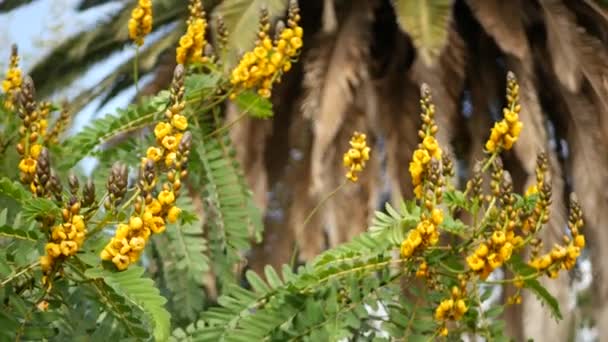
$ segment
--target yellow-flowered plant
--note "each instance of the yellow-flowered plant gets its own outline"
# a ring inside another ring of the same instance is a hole
[[[21,86],[22,82],[22,78],[21,71],[19,67],[19,58],[17,46],[13,44],[11,51],[9,66],[6,72],[5,78],[2,82],[2,90],[6,95],[4,102],[4,107],[8,110],[12,110],[15,108],[15,104],[16,94],[19,90]]]
[[[180,37],[179,44],[176,50],[176,63],[185,65],[189,63],[203,63],[208,59],[204,55],[204,50],[206,43],[205,37],[207,25],[205,14],[201,0],[191,0],[189,6],[190,16],[187,22],[187,30],[185,34]]]
[[[422,119],[422,126],[418,134],[421,140],[421,142],[413,154],[412,160],[409,165],[409,171],[412,178],[412,182],[416,198],[422,198],[424,190],[423,187],[424,179],[428,177],[429,167],[432,159],[440,160],[442,155],[441,149],[435,137],[438,128],[434,120],[435,108],[431,101],[431,97],[430,92],[427,87],[423,87],[421,102],[422,112],[420,115]]]
[[[119,223],[114,236],[101,253],[101,258],[112,262],[118,270],[124,270],[131,264],[138,261],[151,234],[157,234],[165,231],[167,223],[176,223],[182,210],[175,204],[181,188],[181,180],[187,176],[186,166],[192,139],[191,134],[186,131],[188,127],[188,121],[183,112],[185,106],[184,97],[184,76],[185,71],[182,65],[178,65],[175,71],[170,95],[171,103],[165,112],[165,120],[156,124],[153,131],[157,145],[148,147],[146,155],[141,162],[138,186],[139,194],[136,198],[133,213],[127,223]],[[166,181],[161,185],[161,189],[155,197],[154,192],[159,184],[159,172],[166,174]]]
[[[293,63],[299,55],[302,45],[303,29],[299,25],[300,17],[297,2],[292,0],[289,7],[287,27],[282,24],[276,26],[277,38],[273,41],[269,35],[270,27],[268,11],[263,8],[260,22],[257,41],[253,50],[245,53],[237,66],[231,73],[231,83],[235,88],[232,94],[233,98],[242,89],[250,89],[255,88],[262,97],[270,98],[273,82],[279,82],[283,73],[289,71]]]
[[[131,13],[131,17],[128,23],[128,29],[130,38],[134,41],[136,45],[140,46],[144,44],[144,39],[152,30],[153,19],[152,4],[152,0],[138,0],[137,6],[133,9]]]

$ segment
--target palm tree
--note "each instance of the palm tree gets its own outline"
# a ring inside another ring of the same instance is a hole
[[[565,200],[571,190],[578,194],[585,213],[590,255],[593,267],[592,312],[601,336],[608,332],[608,284],[607,250],[601,245],[608,242],[608,234],[602,226],[608,219],[608,197],[602,186],[608,182],[608,4],[604,1],[392,0],[309,0],[300,2],[306,41],[300,62],[273,93],[275,117],[272,121],[243,120],[231,132],[257,204],[266,211],[264,242],[248,255],[252,269],[260,270],[264,264],[279,265],[289,261],[296,245],[300,260],[307,260],[325,248],[346,241],[366,228],[374,209],[384,200],[413,195],[406,166],[416,143],[419,86],[427,82],[433,90],[441,129],[440,141],[458,161],[460,176],[468,173],[479,155],[493,121],[501,116],[506,70],[513,70],[521,83],[522,116],[525,128],[514,151],[504,161],[520,191],[533,182],[535,157],[541,151],[547,151],[551,166],[554,216],[542,235],[546,246],[558,241],[565,232]],[[106,22],[63,43],[31,71],[33,79],[41,80],[39,92],[47,95],[75,79],[94,62],[102,60],[128,43],[127,24],[133,0]],[[154,0],[155,27],[163,33],[139,52],[139,73],[154,75],[144,92],[156,92],[169,82],[175,44],[184,28],[183,20],[187,11],[183,1]],[[212,19],[222,15],[230,33],[227,59],[248,48],[254,38],[258,8],[264,3],[272,15],[281,14],[288,0],[209,0],[204,3]],[[534,300],[524,299],[524,305],[507,312],[509,331],[520,341],[525,336],[540,341],[558,340],[571,333],[572,324],[580,322],[579,313],[564,309],[565,323],[557,325]],[[367,131],[374,145],[373,158],[360,183],[342,188],[304,227],[303,220],[323,196],[341,183],[340,153],[353,130]],[[107,101],[132,83],[130,59],[98,85],[81,93],[73,102],[77,109],[100,95]],[[564,274],[557,281],[545,282],[564,308],[569,306],[572,277]],[[28,1],[7,1],[0,8],[6,11]],[[80,9],[97,6],[101,1],[83,0]],[[228,106],[227,121],[238,114],[236,107]]]

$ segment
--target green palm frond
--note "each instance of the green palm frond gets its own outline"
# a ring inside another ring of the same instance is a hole
[[[57,89],[67,85],[82,75],[85,70],[96,62],[100,61],[123,48],[129,41],[127,24],[131,14],[129,10],[123,10],[116,13],[103,23],[97,25],[94,29],[88,30],[69,39],[55,48],[49,55],[31,70],[30,75],[35,81],[52,80],[52,82],[38,82],[37,90],[40,96],[47,96]],[[187,5],[184,1],[177,4],[172,1],[153,1],[153,12],[156,13],[154,20],[154,28],[159,29],[181,17],[187,12]],[[132,8],[135,2],[129,2],[124,8]]]
[[[419,55],[427,65],[432,65],[440,54],[447,41],[449,27],[448,26],[452,10],[452,1],[448,0],[393,0],[393,4],[401,29],[411,37]]]

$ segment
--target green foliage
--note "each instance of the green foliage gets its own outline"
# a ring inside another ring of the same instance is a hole
[[[440,54],[447,41],[448,35],[448,26],[452,9],[452,2],[447,0],[393,0],[393,4],[397,15],[398,22],[403,31],[411,37],[416,48],[424,63],[428,65],[432,65]]]
[[[148,278],[142,278],[144,269],[140,267],[132,267],[127,270],[122,272],[114,272],[97,268],[88,269],[85,273],[86,277],[92,280],[100,279],[111,288],[119,295],[127,300],[131,304],[139,308],[148,315],[153,324],[154,330],[154,335],[156,339],[162,341],[167,339],[170,333],[170,313],[163,307],[167,300],[159,294],[159,290],[154,286],[154,282]]]

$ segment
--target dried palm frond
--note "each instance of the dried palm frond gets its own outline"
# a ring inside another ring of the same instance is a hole
[[[319,46],[318,50],[304,57],[305,65],[305,77],[303,84],[307,91],[303,107],[304,115],[311,118],[313,122],[314,141],[311,162],[313,182],[311,188],[312,193],[318,193],[322,187],[324,168],[327,149],[333,141],[345,118],[345,111],[353,100],[354,91],[360,84],[361,79],[367,75],[368,46],[361,43],[368,41],[373,17],[373,9],[376,1],[369,1],[357,0],[345,5],[347,8],[341,24],[331,39],[323,36],[324,44]]]

